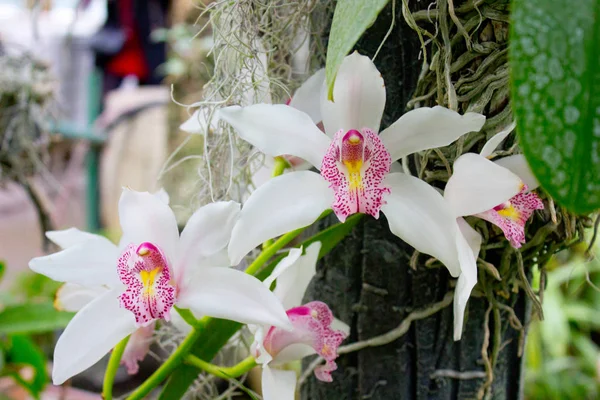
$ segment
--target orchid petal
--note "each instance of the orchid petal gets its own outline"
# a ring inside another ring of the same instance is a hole
[[[485,116],[471,112],[461,115],[456,112],[440,106],[436,106],[432,108],[424,107],[407,112],[379,135],[391,156],[392,162],[413,153],[428,149],[446,146],[450,144],[466,133],[474,131],[479,131],[485,122]]]
[[[264,365],[262,372],[262,390],[263,400],[295,400],[296,382],[297,378],[295,372],[293,371],[274,369],[269,368],[268,365]]]
[[[205,135],[207,131],[211,132],[217,130],[218,120],[217,113],[212,111],[207,107],[201,107],[195,111],[190,118],[180,125],[179,129],[191,134]]]
[[[462,333],[465,309],[472,290],[477,282],[477,267],[476,262],[481,245],[482,239],[479,233],[472,228],[463,218],[458,218],[457,221],[460,231],[456,241],[459,260],[461,267],[461,272],[455,290],[453,310],[454,310],[454,340],[460,340]]]
[[[143,361],[143,360],[150,350],[150,346],[152,343],[153,335],[156,323],[153,323],[149,325],[138,329],[131,335],[122,355],[121,364],[126,366],[128,374],[133,375],[138,373],[139,367],[139,362]]]
[[[288,328],[290,324],[284,309],[276,296],[257,279],[240,271],[228,268],[206,268],[198,270],[190,280],[190,285],[180,293],[177,303],[177,307],[188,308],[196,315],[203,315],[226,319],[243,323],[273,325]]]
[[[173,308],[172,312],[171,313],[171,318],[170,323],[180,332],[185,335],[187,335],[192,331],[193,327],[185,321],[183,317],[179,314],[179,312],[177,308]]]
[[[119,290],[112,290],[99,297],[84,307],[74,316],[57,342],[54,353],[54,364],[52,374],[54,385],[60,385],[68,379],[92,366],[113,348],[117,343],[136,330],[135,320],[132,313],[124,309],[120,308],[118,298]]]
[[[71,283],[65,283],[57,290],[54,304],[55,308],[62,311],[76,312],[95,299],[105,293],[108,289],[102,286],[91,287],[87,287]]]
[[[489,210],[502,203],[519,193],[523,186],[521,179],[515,174],[480,155],[472,153],[465,153],[454,162],[454,172],[445,186],[444,197],[449,203],[456,217],[477,214]]]
[[[501,131],[496,134],[486,142],[480,153],[481,156],[488,158],[496,149],[503,140],[514,130],[516,126],[516,122],[512,122],[512,123],[508,125],[505,129]]]
[[[161,200],[159,196],[153,195],[147,192],[139,192],[124,188],[119,202],[119,215],[124,239],[128,242],[125,244],[139,244],[145,242],[149,242],[159,247],[171,262],[175,261],[174,259],[177,254],[177,248],[179,237],[179,232],[176,219],[174,214],[170,207]]]
[[[320,96],[323,85],[325,81],[325,69],[320,69],[303,83],[296,91],[292,97],[289,104],[292,107],[305,113],[310,116],[315,125],[322,121],[320,103]]]
[[[271,273],[263,282],[266,287],[270,288],[277,278],[295,264],[302,255],[302,248],[293,248],[289,250],[288,255],[281,260],[276,266]],[[281,300],[281,297],[277,297]]]
[[[181,235],[179,244],[178,261],[174,265],[175,279],[179,281],[186,278],[183,277],[187,267],[200,265],[199,260],[219,254],[221,250],[225,249],[229,241],[233,227],[240,213],[240,204],[234,201],[224,202],[222,201],[209,204],[198,209],[189,219]]]
[[[104,240],[112,244],[109,240],[102,236],[82,231],[76,228],[72,227],[72,228],[62,230],[54,231],[49,231],[45,233],[47,238],[57,245],[63,249],[75,246],[92,239]]]
[[[456,237],[458,228],[454,216],[444,199],[437,190],[422,180],[402,173],[394,173],[387,176],[385,182],[391,188],[391,192],[386,199],[387,203],[381,208],[388,221],[391,232],[422,253],[432,255],[443,263],[448,269],[451,275],[455,277],[460,274],[460,268],[456,246]]]
[[[106,238],[92,234],[89,239],[71,246],[59,252],[45,256],[33,258],[29,263],[29,267],[35,272],[39,273],[59,282],[68,282],[86,286],[106,285],[112,287],[119,286],[120,282],[117,275],[116,266],[119,255],[117,247]],[[67,246],[77,242],[71,238],[62,237],[58,240]]]
[[[169,205],[170,201],[170,197],[166,190],[163,188],[160,189],[152,194],[154,196],[164,203],[165,204]]]
[[[262,152],[273,157],[285,155],[293,155],[305,159],[317,168],[320,168],[322,160],[329,146],[331,140],[322,132],[318,128],[308,115],[291,107],[284,105],[258,104],[246,107],[233,106],[221,109],[219,116],[233,127],[238,133],[240,137],[255,146]]]
[[[527,184],[529,191],[534,190],[539,187],[539,183],[528,164],[526,159],[523,154],[519,154],[501,158],[494,161],[496,164],[501,166],[511,171],[521,179],[526,186]]]
[[[297,171],[274,178],[254,191],[243,207],[238,221],[233,230],[229,246],[229,255],[233,265],[237,265],[245,255],[258,245],[271,238],[311,224],[326,210],[331,207],[334,195],[328,184],[320,175],[310,171]]]
[[[385,105],[386,96],[385,85],[380,73],[369,58],[355,52],[344,58],[336,77],[333,93],[333,102],[327,99],[327,90],[325,86],[322,92],[321,107],[324,127],[327,134],[331,137],[339,130],[347,131],[352,129],[359,130],[368,128],[377,133],[379,130],[381,119]]]
[[[277,279],[277,285],[273,292],[282,302],[283,306],[286,310],[301,305],[304,295],[309,284],[316,273],[316,264],[321,246],[321,242],[315,242],[306,248],[305,255],[300,257],[294,264],[282,273]]]

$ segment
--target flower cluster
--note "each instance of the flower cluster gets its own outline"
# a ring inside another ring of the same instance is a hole
[[[331,209],[342,223],[352,214],[363,213],[378,219],[381,211],[386,216],[391,232],[419,251],[439,259],[458,280],[454,299],[455,341],[461,338],[465,306],[477,279],[477,261],[482,238],[463,217],[472,215],[497,225],[514,248],[525,242],[524,225],[535,210],[544,208],[537,194],[530,192],[538,186],[521,154],[491,161],[494,150],[515,127],[511,126],[491,139],[479,154],[467,153],[457,159],[444,193],[408,173],[396,171],[396,161],[413,153],[449,145],[464,134],[482,129],[486,117],[476,113],[459,114],[443,107],[421,108],[407,113],[380,133],[380,124],[387,94],[381,75],[370,59],[355,53],[345,58],[336,77],[333,102],[325,97],[324,70],[309,78],[286,105],[260,104],[222,108],[216,118],[231,125],[241,137],[270,157],[283,157],[305,166],[262,183],[242,205],[232,201],[213,202],[196,210],[180,233],[165,192],[153,194],[124,189],[118,206],[123,235],[118,246],[103,237],[73,229],[46,233],[63,251],[31,260],[30,268],[64,284],[57,294],[56,307],[77,313],[59,339],[54,352],[53,383],[59,384],[94,364],[125,338],[130,336],[122,361],[130,373],[136,373],[138,362],[145,357],[157,321],[181,321],[179,309],[189,309],[195,317],[210,316],[248,324],[255,338],[251,353],[262,367],[263,396],[267,400],[293,399],[296,388],[296,373],[285,369],[285,364],[312,354],[319,354],[326,362],[314,371],[320,381],[331,382],[340,343],[349,335],[349,327],[335,318],[329,306],[319,300],[301,303],[306,289],[313,276],[322,245],[317,241],[302,249],[290,249],[264,282],[235,268],[252,249],[275,237],[312,224],[323,212]],[[198,111],[185,127],[193,132],[202,132],[202,113]]]

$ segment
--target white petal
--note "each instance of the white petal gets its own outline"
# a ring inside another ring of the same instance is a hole
[[[173,308],[170,313],[171,319],[169,322],[173,325],[174,325],[177,330],[185,335],[189,334],[192,330],[192,326],[189,325],[183,318],[179,313],[176,308]]]
[[[71,377],[85,370],[94,364],[106,354],[121,340],[136,330],[135,319],[133,313],[120,307],[118,297],[120,290],[113,290],[106,293],[83,308],[74,316],[57,342],[54,353],[54,363],[52,375],[54,385],[60,385]]]
[[[460,268],[456,246],[456,238],[458,227],[450,208],[438,191],[422,180],[402,173],[394,173],[387,176],[384,183],[391,187],[391,193],[384,199],[388,202],[381,209],[387,218],[391,232],[422,253],[428,254],[440,260],[448,269],[452,276],[457,277],[460,273]]]
[[[457,218],[457,223],[461,234],[462,234],[470,248],[474,258],[477,259],[481,248],[482,238],[480,234],[468,224],[464,218]]]
[[[321,246],[321,242],[315,242],[305,249],[306,254],[302,256],[289,268],[279,275],[277,279],[277,285],[273,292],[282,302],[285,309],[287,310],[294,307],[300,306],[306,290],[309,284],[316,273],[316,264]]]
[[[162,188],[157,191],[153,193],[153,196],[157,197],[159,200],[168,205],[169,205],[170,201],[170,197],[169,195],[164,188]]]
[[[523,154],[514,155],[495,160],[494,162],[499,165],[509,170],[519,177],[528,187],[528,190],[533,190],[539,187],[539,183],[528,164],[526,159]]]
[[[273,157],[284,155],[293,155],[305,159],[318,169],[320,167],[324,156],[330,144],[331,140],[322,132],[318,128],[308,115],[291,107],[283,105],[257,104],[246,107],[232,106],[220,110],[220,118],[226,121],[237,131],[241,138],[255,146],[262,152]]]
[[[177,253],[177,247],[179,236],[179,232],[175,216],[171,208],[158,197],[146,192],[139,192],[124,188],[119,202],[119,216],[124,238],[128,243],[140,244],[144,242],[149,242],[159,247],[173,263]]]
[[[501,142],[514,130],[516,126],[516,122],[512,122],[512,123],[508,125],[505,129],[499,132],[489,139],[481,150],[480,155],[487,158],[493,153]]]
[[[228,268],[204,268],[197,271],[190,280],[190,284],[186,289],[182,290],[177,300],[177,306],[190,309],[194,314],[203,315],[232,320],[243,323],[279,326],[285,328],[291,327],[287,314],[277,297],[256,278],[234,269]]]
[[[454,340],[461,340],[464,318],[465,308],[471,292],[477,281],[477,269],[476,262],[481,244],[481,236],[460,217],[457,221],[460,229],[460,233],[457,237],[456,243],[457,247],[459,260],[462,270],[457,283],[455,290],[453,310],[454,310]]]
[[[423,150],[446,146],[450,144],[466,133],[474,131],[479,131],[485,122],[485,116],[471,112],[461,115],[456,112],[440,106],[436,106],[432,108],[425,107],[410,111],[406,113],[379,135],[381,139],[392,158],[395,161],[407,155]]]
[[[262,373],[262,390],[263,400],[295,400],[296,384],[297,377],[294,371],[281,370],[264,365]]]
[[[74,283],[87,286],[107,285],[113,287],[121,284],[116,269],[119,252],[116,246],[104,237],[93,235],[94,237],[56,253],[32,259],[29,263],[29,267],[35,272],[42,274],[56,281]]]
[[[327,134],[331,136],[341,129],[345,131],[352,129],[359,130],[363,128],[369,128],[378,133],[385,104],[386,96],[385,85],[380,73],[369,58],[354,52],[346,57],[342,63],[335,79],[333,94],[333,102],[327,100],[327,87],[323,87],[321,99],[321,106],[323,122]]]
[[[71,283],[65,283],[57,290],[54,304],[55,308],[62,311],[74,312],[78,311],[93,300],[109,290],[103,286],[87,287]]]
[[[477,214],[491,209],[501,204],[520,192],[522,185],[521,179],[510,171],[477,154],[471,153],[465,153],[455,161],[453,174],[447,182],[444,193],[444,197],[449,203],[456,217]]]
[[[302,343],[294,343],[282,349],[275,357],[272,362],[272,365],[281,365],[300,360],[307,356],[312,355],[317,353],[312,346]]]
[[[79,229],[73,227],[68,229],[56,231],[49,231],[45,233],[47,238],[57,245],[63,249],[77,245],[82,243],[91,239],[103,239],[107,241],[109,240],[101,236],[79,230]]]
[[[299,110],[309,115],[315,124],[319,123],[322,119],[321,115],[320,98],[321,93],[325,80],[325,69],[320,69],[303,83],[296,91],[292,97],[289,106]]]
[[[351,329],[349,325],[342,321],[337,318],[334,317],[333,321],[331,325],[331,329],[335,330],[339,330],[343,332],[348,336],[350,335],[351,331]]]
[[[194,112],[190,118],[180,125],[180,129],[188,133],[193,134],[206,135],[208,127],[211,131],[215,131],[217,127],[218,123],[218,117],[216,112],[212,112],[208,107],[201,107]]]
[[[233,265],[237,265],[247,253],[265,241],[290,231],[310,225],[326,210],[330,208],[333,201],[334,195],[328,184],[319,174],[309,171],[299,171],[282,175],[271,180],[256,190],[250,197],[243,207],[238,221],[234,228],[229,246],[229,255]]]
[[[281,260],[276,266],[271,273],[263,282],[266,287],[270,288],[273,283],[282,273],[286,271],[295,264],[302,254],[302,248],[293,248],[289,250],[288,255]],[[282,299],[278,295],[278,298]]]
[[[217,254],[226,247],[231,236],[231,232],[240,212],[240,204],[233,201],[226,202],[222,201],[212,203],[199,208],[189,219],[181,235],[179,244],[178,259],[174,267],[176,279],[180,279],[179,273],[183,274],[184,270],[190,268],[197,267],[201,259],[213,256]]]

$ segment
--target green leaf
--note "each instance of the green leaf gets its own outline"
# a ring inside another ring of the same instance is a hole
[[[41,333],[51,331],[65,327],[71,319],[74,314],[72,313],[57,311],[51,302],[46,303],[30,304],[17,305],[5,308],[0,314],[0,334]]]
[[[383,8],[388,2],[388,0],[338,0],[334,13],[329,38],[326,62],[326,78],[328,90],[328,99],[334,102],[333,95],[333,91],[335,79],[339,68],[344,58],[352,49],[362,35],[376,20],[377,16]]]
[[[600,208],[600,20],[600,0],[581,0],[575,4],[570,0],[516,0],[511,3],[512,13],[511,45],[512,97],[521,147],[535,175],[545,190],[560,204],[575,213],[584,214]]]
[[[10,338],[10,344],[7,350],[7,360],[12,370],[9,374],[22,386],[28,390],[35,398],[39,398],[39,395],[44,388],[49,379],[46,372],[46,361],[42,352],[39,348],[29,337],[25,336],[15,335]],[[34,371],[34,376],[30,379],[26,379],[19,374],[18,369],[27,365],[33,367]]]
[[[0,261],[0,281],[1,281],[4,275],[6,269],[6,265],[4,261]]]

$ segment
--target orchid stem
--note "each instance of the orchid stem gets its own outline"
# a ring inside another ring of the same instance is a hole
[[[103,383],[103,387],[102,396],[104,400],[113,400],[112,391],[115,377],[121,361],[124,352],[127,344],[131,336],[127,336],[127,337],[120,341],[114,348],[112,352],[106,369]]]
[[[254,357],[250,356],[243,360],[239,363],[231,367],[226,367],[218,366],[203,360],[193,355],[189,354],[185,358],[184,362],[189,365],[200,369],[220,378],[225,379],[237,378],[238,377],[245,374],[257,365]]]
[[[133,392],[127,398],[127,400],[139,400],[143,399],[156,387],[177,367],[183,362],[184,358],[198,338],[199,338],[203,330],[200,328],[201,324],[198,324],[188,335],[178,347],[160,367],[143,383]]]

